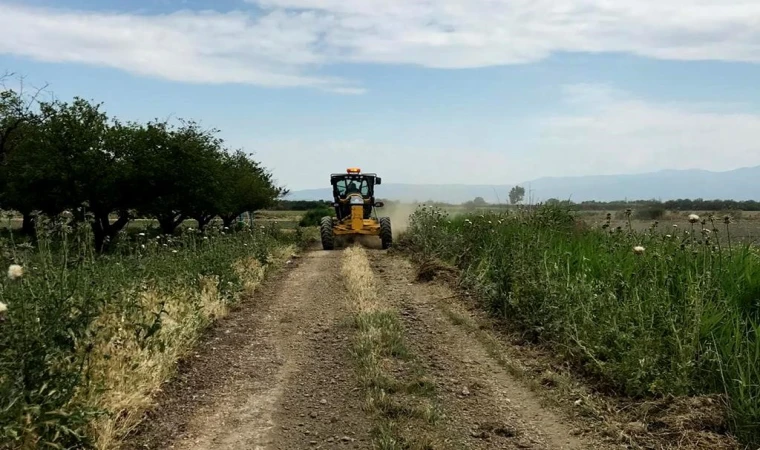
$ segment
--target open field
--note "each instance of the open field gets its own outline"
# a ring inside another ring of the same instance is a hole
[[[688,220],[689,214],[696,214],[702,218],[707,219],[712,215],[717,223],[722,223],[725,215],[730,215],[732,224],[731,231],[733,236],[740,241],[754,243],[760,243],[760,211],[704,211],[700,210],[688,211],[664,211],[663,216],[656,219],[638,219],[635,209],[630,219],[625,216],[625,210],[579,210],[570,208],[574,217],[593,227],[600,227],[606,223],[607,214],[612,215],[611,228],[626,227],[630,224],[637,231],[649,230],[656,221],[657,223],[656,231],[666,234],[672,234],[673,228],[682,227]],[[519,210],[521,207],[491,206],[478,207],[450,206],[439,208],[452,216],[467,214],[476,215]],[[405,206],[405,210],[414,210],[414,206]]]

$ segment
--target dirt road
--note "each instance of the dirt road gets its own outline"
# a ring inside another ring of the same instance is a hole
[[[466,326],[466,310],[452,314],[450,300],[455,294],[440,284],[414,282],[414,270],[405,259],[380,250],[308,251],[267,282],[264,287],[211,330],[158,398],[158,406],[124,446],[129,449],[295,449],[318,448],[576,449],[611,448],[600,439],[583,435],[572,422],[561,414],[546,408],[533,392],[493,358],[493,352]],[[362,312],[359,307],[363,290],[369,290],[376,309]],[[358,262],[367,266],[366,272],[351,272]]]

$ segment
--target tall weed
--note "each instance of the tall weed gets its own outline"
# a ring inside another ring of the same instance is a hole
[[[658,231],[656,221],[647,232],[634,232],[628,210],[617,227],[610,216],[601,229],[590,229],[563,210],[553,207],[530,208],[504,214],[487,214],[450,217],[439,209],[422,207],[412,215],[406,239],[421,257],[441,259],[457,265],[462,271],[462,281],[480,291],[490,311],[520,328],[527,338],[550,345],[604,389],[623,395],[637,397],[724,392],[730,400],[733,431],[747,442],[760,444],[760,253],[751,246],[730,245],[730,218],[702,220],[696,217],[664,233]]]
[[[0,287],[0,337],[0,448],[62,448],[83,447],[112,448],[138,421],[156,389],[171,374],[177,360],[192,346],[202,330],[245,293],[251,291],[259,282],[266,267],[296,241],[271,228],[232,232],[212,228],[202,235],[192,230],[180,236],[149,236],[144,232],[137,233],[132,241],[123,236],[113,253],[96,257],[88,230],[60,222],[44,223],[36,243],[18,243],[12,234],[7,234],[0,243],[1,260],[9,270]]]

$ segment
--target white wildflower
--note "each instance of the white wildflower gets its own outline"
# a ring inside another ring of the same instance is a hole
[[[690,223],[697,223],[700,219],[700,217],[696,214],[690,214],[688,217]]]
[[[0,314],[1,314],[7,311],[7,305],[4,303],[0,302]]]
[[[177,252],[178,254],[178,250],[174,249],[176,250],[172,250],[172,253],[176,254]]]
[[[144,232],[140,232],[142,233],[138,233],[138,236],[143,237],[146,235]]]
[[[633,249],[634,253],[638,255],[643,254],[645,250],[646,249],[642,246],[635,246]]]
[[[141,246],[142,249],[145,249],[146,247],[143,243]]]
[[[7,275],[12,280],[17,279],[23,276],[24,270],[22,266],[15,264],[13,264],[9,266],[9,267]]]
[[[666,234],[665,237],[669,239],[672,238],[672,235],[668,234]]]

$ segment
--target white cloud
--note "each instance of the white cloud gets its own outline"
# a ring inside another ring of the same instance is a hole
[[[586,85],[573,85],[565,88],[565,101],[581,111],[578,115],[559,116],[541,120],[543,133],[534,148],[536,158],[551,161],[549,170],[553,175],[630,173],[672,169],[708,168],[712,170],[729,170],[746,166],[760,165],[760,116],[741,112],[727,112],[725,105],[653,102],[640,99],[606,86]]]
[[[435,68],[462,68],[535,62],[555,52],[626,52],[650,57],[683,60],[707,59],[760,62],[760,3],[755,0],[614,0],[248,0],[260,9],[258,15],[244,11],[228,13],[183,11],[165,15],[102,13],[37,8],[0,3],[0,28],[13,39],[0,40],[0,53],[10,53],[48,61],[65,61],[109,66],[140,74],[187,82],[248,83],[270,86],[310,86],[345,93],[359,93],[362,89],[343,80],[314,75],[318,67],[338,63],[360,63],[414,64]]]
[[[324,20],[308,13],[290,13],[276,11],[255,20],[243,13],[183,12],[159,16],[61,11],[0,4],[0,29],[13,38],[0,40],[0,53],[16,54],[52,62],[74,62],[118,68],[137,74],[195,83],[248,83],[274,87],[306,86],[357,94],[360,90],[344,80],[306,75],[298,68],[320,62],[322,57],[309,49],[319,31],[324,25]],[[287,30],[279,29],[282,22],[291,24]]]

